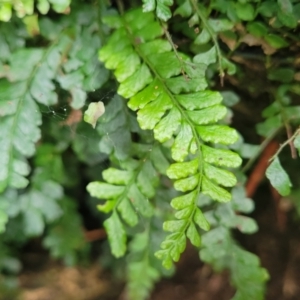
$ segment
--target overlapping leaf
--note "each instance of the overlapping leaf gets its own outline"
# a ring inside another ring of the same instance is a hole
[[[215,143],[228,145],[235,142],[238,137],[236,131],[225,125],[220,125],[216,122],[226,115],[226,108],[221,104],[222,98],[219,93],[206,90],[205,72],[208,63],[205,55],[192,61],[182,53],[175,54],[168,42],[160,38],[164,30],[155,22],[152,14],[141,14],[141,10],[135,10],[125,14],[116,24],[118,28],[100,51],[99,56],[107,68],[115,70],[115,74],[120,84],[118,93],[129,99],[128,105],[131,109],[136,110],[138,122],[142,129],[149,130],[154,130],[154,137],[162,143],[175,137],[172,149],[172,157],[177,163],[171,165],[167,172],[168,176],[175,180],[175,188],[189,194],[182,196],[189,198],[186,206],[177,213],[177,221],[165,222],[164,229],[173,232],[163,244],[163,249],[157,254],[164,259],[164,264],[169,267],[171,259],[177,261],[180,254],[184,249],[187,235],[195,245],[199,245],[200,239],[196,224],[207,229],[206,220],[196,206],[196,202],[200,192],[204,193],[221,202],[230,200],[230,193],[222,187],[230,187],[236,184],[235,177],[228,171],[221,167],[231,168],[239,166],[242,161],[238,155],[228,150],[205,145],[205,143]],[[129,67],[124,68],[124,57],[130,58]],[[192,155],[192,160],[184,161]]]
[[[135,226],[138,222],[139,216],[147,218],[151,217],[153,213],[153,208],[150,199],[154,197],[155,193],[155,189],[158,183],[158,174],[168,167],[168,162],[158,146],[156,147],[144,147],[145,151],[140,160],[128,159],[121,163],[122,169],[110,168],[103,171],[103,178],[106,182],[91,182],[87,187],[88,192],[94,197],[107,200],[104,204],[98,205],[98,209],[106,213],[112,212],[111,216],[103,223],[107,231],[113,254],[117,257],[124,255],[126,248],[126,233],[123,221],[130,226]],[[139,155],[143,154],[139,151]]]

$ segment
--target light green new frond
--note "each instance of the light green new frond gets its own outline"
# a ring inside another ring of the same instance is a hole
[[[137,119],[141,128],[145,130],[153,130],[155,138],[161,142],[174,139],[171,149],[172,157],[176,162],[167,170],[167,174],[171,179],[175,179],[174,186],[178,191],[189,192],[190,204],[181,211],[175,214],[177,221],[168,221],[164,223],[164,229],[172,232],[162,244],[162,249],[156,254],[164,260],[164,265],[170,268],[172,260],[177,261],[185,246],[187,236],[195,246],[200,246],[200,238],[196,224],[205,229],[209,226],[201,226],[207,222],[197,206],[197,200],[201,192],[220,202],[225,202],[231,200],[231,195],[225,188],[235,186],[236,180],[233,174],[222,167],[232,168],[237,167],[242,163],[240,157],[230,150],[213,148],[211,143],[228,145],[235,142],[238,138],[236,131],[229,127],[218,123],[226,114],[227,110],[225,106],[221,104],[222,98],[218,92],[206,90],[207,84],[205,78],[205,73],[208,63],[205,56],[199,57],[194,62],[183,53],[174,53],[171,48],[161,37],[163,30],[155,20],[152,14],[142,14],[144,19],[139,24],[137,20],[141,18],[141,10],[133,10],[119,18],[124,25],[116,30],[103,48],[99,51],[99,58],[104,62],[105,66],[115,71],[117,79],[121,78],[118,93],[129,99],[128,105],[131,109],[137,111]],[[135,57],[134,67],[123,68],[123,57]],[[110,52],[117,47],[119,51]],[[210,146],[205,145],[209,141]]]

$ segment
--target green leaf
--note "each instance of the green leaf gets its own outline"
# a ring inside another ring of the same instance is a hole
[[[233,28],[234,24],[230,21],[227,19],[209,19],[208,22],[209,25],[215,33],[220,32],[230,30]]]
[[[138,219],[137,212],[133,209],[131,201],[128,199],[126,198],[121,201],[117,208],[121,215],[124,220],[128,225],[133,227],[133,226],[137,225],[138,221]],[[115,207],[115,202],[114,205]],[[110,202],[109,200],[108,202]]]
[[[266,171],[266,175],[267,177],[270,181],[272,185],[282,196],[286,196],[290,194],[290,188],[292,185],[289,177],[285,170],[282,167],[278,158],[279,157],[276,157],[269,166]]]
[[[0,205],[0,232],[1,234],[5,232],[6,225],[9,219],[7,212],[8,204],[3,201],[4,200],[1,196],[2,199],[0,200],[2,201]]]
[[[204,173],[206,176],[208,178],[216,182],[217,183],[226,187],[233,187],[235,184],[236,186],[237,181],[234,175],[230,172],[226,170],[221,169],[213,166],[207,163],[205,163],[204,166]]]
[[[198,174],[186,178],[175,181],[174,185],[175,189],[184,192],[189,191],[195,189],[199,181],[200,176]]]
[[[50,8],[50,4],[49,3],[47,0],[38,0],[37,7],[40,13],[45,15],[46,14],[47,14]]]
[[[184,178],[190,175],[194,175],[197,171],[199,167],[197,158],[193,160],[189,161],[190,162],[175,163],[170,166],[167,171],[167,174],[169,178],[174,179]]]
[[[163,224],[163,229],[166,231],[172,232],[176,232],[181,231],[184,227],[186,223],[186,221],[184,220],[174,220],[170,221],[165,221]]]
[[[236,2],[235,5],[236,13],[239,18],[244,21],[250,21],[254,19],[255,17],[255,13],[253,5],[250,3],[244,3]]]
[[[147,12],[152,11],[155,9],[155,0],[143,0],[143,12]]]
[[[292,82],[294,79],[295,70],[288,68],[278,68],[274,70],[270,70],[270,71],[268,74],[268,79],[273,80],[274,80],[286,83]]]
[[[202,182],[202,190],[203,194],[210,196],[213,199],[217,201],[223,202],[227,202],[231,200],[231,194],[226,190],[220,187],[219,187],[213,183],[204,176],[203,175]]]
[[[193,208],[193,206],[189,206],[191,207],[187,207],[183,209],[179,210],[175,213],[175,218],[180,220],[181,219],[185,219],[189,218],[192,212]]]
[[[114,168],[110,168],[105,170],[102,172],[103,179],[109,183],[114,184],[122,184],[126,185],[131,179],[133,175],[132,172],[128,171],[120,170]]]
[[[77,213],[77,209],[74,199],[64,198],[61,204],[62,209],[63,213],[61,217],[58,221],[50,225],[46,236],[43,240],[43,244],[45,248],[49,249],[51,254],[53,257],[63,259],[68,266],[75,265],[78,261],[83,251],[86,250],[86,241],[85,241],[82,229],[82,224],[79,216]],[[74,234],[75,231],[78,234]]]
[[[157,0],[156,15],[157,13],[158,18],[163,19],[161,20],[166,21],[171,18],[172,15],[169,7],[167,6],[171,6],[173,4],[173,0]]]
[[[114,208],[116,204],[116,200],[114,201],[115,200],[111,200],[107,201],[103,204],[99,204],[97,205],[97,209],[102,212],[107,213],[111,212]],[[121,203],[122,205],[122,202]],[[124,218],[125,220],[125,217]]]
[[[12,81],[25,80],[29,78],[31,74],[31,73],[36,65],[41,59],[44,53],[45,52],[41,49],[20,49],[12,54],[10,58],[11,65],[9,73],[10,78]]]
[[[164,40],[157,39],[155,40],[144,43],[140,45],[140,49],[144,55],[149,56],[154,53],[161,53],[168,52],[172,50],[172,46],[171,45],[168,41]]]
[[[181,72],[181,61],[171,52],[166,52],[164,53],[160,53],[150,54],[149,57],[150,63],[154,65],[156,68],[160,76],[164,78],[169,78],[173,76],[179,75]]]
[[[140,62],[140,60],[137,54],[133,53],[129,53],[131,54],[126,55],[124,61],[119,63],[117,68],[115,74],[116,77],[119,82],[123,82],[128,76],[130,76],[136,72],[139,66]]]
[[[235,153],[229,150],[221,149],[217,149],[202,145],[201,147],[203,152],[204,158],[205,161],[209,163],[214,164],[218,166],[223,166],[233,168],[237,167],[241,165],[242,161],[238,154]]]
[[[258,226],[255,220],[251,218],[243,216],[236,216],[234,222],[237,229],[246,234],[252,234],[258,231]]]
[[[283,38],[277,35],[273,34],[268,34],[270,35],[265,36],[265,39],[268,44],[272,47],[276,49],[278,49],[286,47],[289,45]]]
[[[116,197],[122,194],[123,193],[125,188],[122,186],[117,186],[101,182],[92,182],[87,185],[87,190],[91,195],[92,197],[96,197],[100,199],[108,199]]]
[[[190,224],[187,230],[186,234],[188,238],[189,238],[191,242],[194,246],[199,247],[201,243],[201,240],[198,232],[194,223],[190,223]]]
[[[214,45],[211,49],[206,52],[205,52],[198,54],[193,58],[193,62],[197,63],[206,64],[204,65],[209,65],[216,62],[217,57],[216,50],[215,46]],[[215,92],[209,91],[210,93],[214,93]]]
[[[277,115],[269,118],[268,118],[263,122],[256,125],[257,130],[258,134],[259,134],[266,137],[271,135],[275,133],[282,125],[281,115]]]
[[[157,172],[154,168],[152,162],[149,160],[147,160],[142,162],[142,166],[138,175],[137,180],[137,184],[140,190],[146,197],[151,198],[155,195],[155,191],[154,186],[156,186],[158,182]]]
[[[208,231],[210,228],[210,226],[203,214],[199,208],[196,208],[194,216],[194,220],[197,225],[202,229],[206,231]]]
[[[194,203],[197,193],[195,190],[191,192],[182,196],[177,197],[172,200],[171,202],[171,206],[176,209],[179,210],[183,209],[186,207],[190,206]]]
[[[24,218],[23,223],[24,221],[24,230],[28,236],[34,237],[32,236],[37,236],[43,233],[43,232],[45,225],[44,221],[41,214],[37,209],[33,208],[29,209],[31,210],[25,210],[23,218]]]
[[[274,15],[277,10],[278,12],[278,5],[275,1],[270,0],[261,2],[258,8],[258,12],[264,16],[270,18]]]
[[[172,147],[172,156],[174,160],[179,161],[183,161],[188,154],[191,141],[193,137],[191,127],[185,122],[181,124],[181,129],[175,140],[175,141]]]
[[[254,21],[255,22],[250,22],[247,24],[247,28],[248,32],[257,37],[263,37],[268,34],[268,29],[264,24],[260,22]]]
[[[169,162],[163,153],[162,149],[159,147],[154,147],[151,152],[151,159],[156,169],[162,174],[166,174],[166,171],[170,165]]]
[[[148,103],[156,99],[159,95],[162,88],[161,84],[157,81],[159,80],[154,80],[152,83],[140,92],[133,96],[128,103],[129,108],[133,110],[137,110],[137,109],[145,107]]]
[[[174,16],[177,15],[179,15],[183,17],[189,17],[192,13],[193,11],[191,3],[188,1],[184,1],[183,4],[180,5],[174,12]]]
[[[176,98],[180,103],[180,104],[188,110],[202,109],[207,107],[216,106],[216,105],[221,103],[222,101],[222,97],[220,93],[218,92],[210,91],[206,90],[208,91],[201,91],[196,93],[192,93],[184,95],[177,95]]]
[[[0,21],[2,21],[6,22],[10,20],[12,15],[12,7],[11,3],[5,3],[1,5],[0,10]]]
[[[111,248],[112,253],[116,258],[120,257],[124,255],[126,250],[126,233],[117,213],[113,212],[111,216],[106,220],[103,223],[107,233]]]
[[[223,98],[223,104],[228,107],[234,106],[236,104],[240,101],[240,96],[235,93],[231,91],[222,91],[221,94]]]
[[[187,114],[194,123],[198,125],[202,125],[212,123],[214,123],[223,118],[226,114],[227,110],[225,106],[221,105],[216,105],[211,107],[205,108],[199,111],[187,111]]]
[[[160,121],[158,123],[155,127],[154,130],[154,134],[156,139],[161,142],[164,142],[170,139],[180,125],[181,117],[180,113],[177,108],[173,107],[169,112],[166,117],[165,117]]]
[[[208,125],[206,126],[198,126],[196,127],[197,131],[202,139],[206,142],[218,143],[223,144],[231,144],[235,143],[238,139],[239,137],[237,131],[234,129],[224,125]]]
[[[297,135],[293,142],[295,147],[298,151],[299,156],[300,154],[300,135]]]
[[[0,127],[1,142],[0,147],[1,156],[0,161],[0,192],[2,191],[9,185],[19,188],[27,187],[28,182],[24,177],[25,173],[17,174],[18,170],[13,167],[15,163],[16,157],[29,157],[33,155],[35,151],[35,143],[40,137],[40,131],[38,127],[41,123],[41,115],[36,104],[35,104],[33,100],[28,94],[24,95],[24,89],[18,90],[19,98],[12,100],[17,103],[17,110],[16,114],[2,117],[2,123]],[[2,90],[0,93],[0,102],[9,100],[11,98],[6,98],[5,94],[6,90]],[[3,94],[5,98],[1,98]]]
[[[207,29],[205,27],[193,42],[197,45],[201,45],[206,44],[210,41],[211,37]]]
[[[100,102],[94,102],[89,104],[88,109],[85,111],[84,116],[84,121],[92,125],[93,128],[95,128],[97,121],[100,116],[104,114],[105,110],[105,109],[104,105],[102,101],[98,101]]]
[[[153,208],[150,203],[148,199],[143,195],[136,185],[132,185],[128,193],[129,198],[132,204],[133,204],[137,211],[139,213],[146,217],[149,217],[153,215]]]
[[[152,77],[150,72],[148,68],[144,63],[135,73],[122,82],[118,90],[119,94],[126,98],[129,98],[136,94],[136,93],[142,89],[148,84],[152,82]]]
[[[278,0],[279,8],[280,8],[277,13],[278,19],[286,26],[291,28],[295,28],[297,25],[297,18],[294,16],[293,11],[293,6],[290,0]]]
[[[170,98],[165,94],[161,94],[156,100],[148,104],[143,108],[138,111],[138,121],[141,126],[141,128],[145,130],[150,129],[154,129],[155,126],[160,120],[167,110],[171,108],[172,104]]]

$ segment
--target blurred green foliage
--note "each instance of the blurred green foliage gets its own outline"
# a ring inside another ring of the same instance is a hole
[[[242,126],[234,128],[230,125],[233,115],[245,111],[245,95],[258,101],[248,113],[253,117],[257,133],[268,141],[275,138],[282,142],[265,175],[281,195],[288,197],[293,183],[292,202],[299,207],[295,199],[300,183],[294,179],[293,170],[287,164],[286,146],[290,145],[294,157],[300,149],[298,129],[300,117],[299,102],[299,35],[300,3],[292,0],[256,0],[250,1],[143,0],[139,5],[134,1],[127,6],[123,2],[64,0],[0,0],[0,241],[0,269],[3,274],[3,288],[13,290],[17,283],[6,274],[17,274],[22,269],[18,253],[27,242],[38,236],[52,257],[63,260],[67,265],[77,264],[87,257],[90,248],[85,238],[83,217],[103,218],[112,255],[126,259],[111,261],[111,268],[118,268],[118,263],[125,263],[125,270],[122,274],[127,282],[126,292],[131,300],[147,299],[156,282],[163,276],[170,276],[188,241],[199,250],[201,260],[212,265],[217,272],[226,269],[230,272],[231,282],[237,290],[233,299],[263,299],[268,275],[256,256],[241,248],[234,239],[231,230],[238,230],[244,234],[251,234],[259,230],[256,221],[246,215],[254,210],[253,201],[245,195],[245,173],[268,144],[255,145],[247,143],[241,135],[249,135]],[[98,198],[96,215],[90,196]],[[89,216],[81,216],[82,206]],[[241,158],[250,160],[243,167]],[[255,133],[254,127],[247,130]]]

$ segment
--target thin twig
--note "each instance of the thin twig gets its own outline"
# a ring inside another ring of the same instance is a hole
[[[295,159],[297,158],[297,153],[295,147],[291,138],[292,136],[292,130],[290,124],[286,122],[285,125],[286,130],[287,134],[287,135],[289,142],[291,153],[292,158]]]
[[[300,128],[296,130],[295,133],[282,144],[280,146],[276,153],[271,157],[269,161],[271,161],[275,159],[280,153],[286,145],[290,144],[296,137],[300,132]]]

